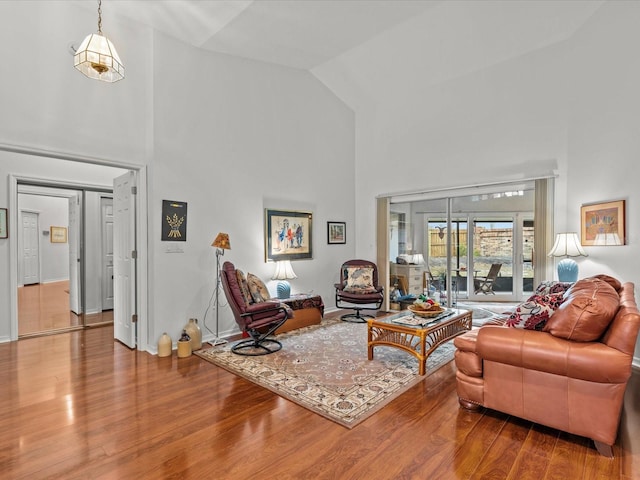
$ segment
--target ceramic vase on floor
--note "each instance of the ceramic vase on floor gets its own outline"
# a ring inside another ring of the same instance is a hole
[[[194,318],[190,318],[184,328],[191,340],[191,345],[192,351],[198,350],[202,348],[202,333],[200,328],[198,324],[198,320]]]
[[[185,329],[183,330],[182,335],[178,343],[177,350],[177,354],[178,358],[189,357],[192,353],[191,340]]]
[[[158,341],[158,345],[157,349],[158,357],[169,357],[172,353],[172,341],[170,336],[166,332],[163,333]]]

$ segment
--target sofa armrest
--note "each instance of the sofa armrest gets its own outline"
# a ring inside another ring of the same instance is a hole
[[[535,370],[572,378],[601,383],[625,383],[631,374],[631,360],[629,356],[600,342],[579,342],[562,339],[545,332],[512,328],[483,328],[479,329],[476,348],[477,353],[484,360]]]

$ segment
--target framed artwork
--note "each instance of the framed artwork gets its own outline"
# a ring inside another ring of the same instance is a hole
[[[0,239],[4,239],[8,238],[8,212],[7,208],[0,208]]]
[[[329,221],[331,222],[327,222],[327,240],[328,244],[346,244],[346,222],[333,222]]]
[[[583,205],[581,207],[581,244],[586,246],[609,245],[625,245],[625,200],[620,200],[611,202]]]
[[[162,218],[161,241],[186,241],[187,237],[187,203],[185,202],[163,200],[162,207]]]
[[[50,226],[50,243],[67,243],[67,228],[65,227],[54,226]]]
[[[265,261],[312,259],[312,212],[289,211],[265,209],[265,222],[264,226],[265,244]]]

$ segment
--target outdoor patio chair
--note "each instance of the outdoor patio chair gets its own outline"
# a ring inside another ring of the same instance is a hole
[[[378,270],[375,263],[365,260],[349,260],[342,265],[340,271],[340,282],[335,284],[336,292],[336,307],[355,310],[355,313],[346,314],[341,316],[341,320],[362,323],[366,322],[366,318],[374,318],[374,315],[362,315],[361,310],[379,310],[384,302],[383,287],[378,284]]]
[[[488,273],[486,277],[478,277],[474,278],[474,282],[475,294],[483,293],[484,294],[496,294],[493,290],[494,285],[500,271],[502,264],[498,263],[499,264],[492,264]]]

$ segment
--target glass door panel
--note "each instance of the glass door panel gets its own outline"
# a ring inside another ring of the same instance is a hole
[[[523,240],[522,247],[522,287],[523,297],[527,298],[533,294],[534,287],[533,283],[534,277],[534,272],[533,255],[535,250],[534,245],[534,220],[530,219],[526,219],[522,221],[522,236]]]
[[[514,298],[514,287],[513,283],[514,273],[513,263],[514,249],[514,219],[500,218],[478,218],[473,219],[473,266],[474,280],[473,295],[469,296],[480,300],[487,300],[487,297],[495,297],[495,301],[510,300]]]

